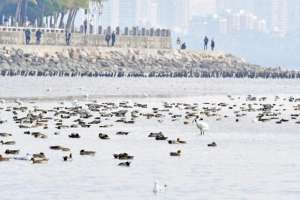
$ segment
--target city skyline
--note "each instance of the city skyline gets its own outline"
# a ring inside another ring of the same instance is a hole
[[[247,17],[247,20],[255,20],[261,25],[256,25],[257,27],[264,25],[268,28],[269,32],[275,32],[281,35],[284,35],[290,31],[294,31],[300,27],[298,22],[300,18],[300,2],[295,0],[210,0],[134,0],[128,1],[112,0],[104,2],[103,13],[99,16],[100,20],[99,24],[106,26],[110,26],[114,27],[119,26],[133,26],[156,27],[167,28],[177,32],[184,32],[189,30],[194,18],[213,16],[218,16],[220,19],[220,26],[225,22],[230,23],[231,18],[228,18],[228,13],[232,13],[232,15],[240,15],[240,13],[246,13]],[[245,26],[241,24],[235,26]],[[232,18],[237,17],[239,16],[232,16]],[[266,28],[258,28],[262,30]],[[239,22],[231,22],[234,23],[241,23]],[[233,26],[229,24],[228,26]]]

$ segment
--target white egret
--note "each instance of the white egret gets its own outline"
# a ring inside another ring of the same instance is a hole
[[[205,134],[206,133],[204,132],[209,130],[209,125],[202,120],[204,119],[200,119],[198,115],[194,120],[194,123],[195,121],[197,127],[200,131],[200,134],[203,135]]]

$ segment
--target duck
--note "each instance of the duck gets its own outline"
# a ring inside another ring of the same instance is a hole
[[[39,132],[33,132],[30,134],[36,138],[42,138],[43,139],[47,138],[47,135],[44,134]]]
[[[70,151],[70,149],[68,148],[57,145],[58,146],[50,146],[50,149],[53,150],[59,150],[66,151]]]
[[[178,152],[170,152],[170,156],[181,156],[181,150],[176,151]]]
[[[5,154],[13,154],[14,155],[19,154],[19,151],[21,150],[12,150],[6,149],[5,152]]]
[[[211,143],[206,146],[211,147],[216,147],[218,145],[214,142]]]
[[[81,150],[80,153],[80,155],[88,155],[93,156],[97,153],[95,151],[91,151]]]
[[[9,158],[3,157],[0,153],[0,162],[3,161],[9,161]]]
[[[186,144],[187,142],[182,140],[179,138],[177,138],[176,142],[180,144]]]
[[[103,140],[107,140],[110,139],[108,135],[107,134],[99,133],[99,138]]]
[[[166,140],[169,138],[165,136],[161,133],[157,135],[156,134],[155,140]]]
[[[113,155],[115,159],[124,160],[130,160],[134,159],[134,156],[130,156],[129,154],[125,153],[121,153],[119,154],[115,154]]]
[[[72,159],[72,153],[71,153],[67,156],[63,156],[63,161],[67,162],[65,161],[71,161]]]
[[[14,141],[7,141],[5,142],[1,140],[0,143],[3,145],[14,145],[17,143]]]
[[[80,138],[80,135],[77,133],[73,133],[69,135],[69,138],[76,138],[76,139]]]
[[[177,144],[177,141],[175,140],[168,140],[168,144]]]
[[[0,137],[9,137],[13,135],[9,133],[0,133]]]
[[[31,160],[33,164],[41,164],[48,161],[49,160],[43,152],[41,152],[37,154],[33,154]]]
[[[45,154],[42,152],[35,154],[32,155],[32,158],[46,158]]]
[[[131,162],[127,162],[129,161],[125,162],[122,162],[118,164],[118,166],[129,167],[130,167]]]
[[[158,132],[158,133],[151,132],[148,136],[149,137],[154,137],[155,139],[155,137],[163,135],[162,132]]]
[[[128,132],[120,131],[115,134],[117,135],[128,135],[130,133]]]

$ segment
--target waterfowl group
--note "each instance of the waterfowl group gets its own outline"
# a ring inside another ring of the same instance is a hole
[[[152,142],[156,145],[167,145],[167,148],[171,148],[168,144],[177,145],[186,144],[179,147],[184,148],[195,141],[190,142],[189,135],[200,131],[200,135],[211,134],[208,130],[212,128],[212,132],[216,132],[215,128],[221,123],[232,123],[238,125],[248,121],[252,123],[271,124],[275,126],[279,126],[292,123],[296,124],[300,124],[300,98],[294,97],[261,97],[250,95],[244,97],[232,96],[228,95],[226,100],[220,101],[214,99],[211,101],[190,103],[174,102],[166,102],[151,104],[125,101],[115,102],[100,102],[91,100],[84,102],[74,101],[71,106],[66,103],[61,103],[45,108],[35,103],[25,103],[19,100],[14,103],[10,103],[6,102],[1,108],[0,119],[2,115],[11,116],[11,119],[0,120],[1,137],[0,146],[0,153],[10,157],[5,157],[1,156],[0,160],[7,160],[12,159],[19,160],[30,160],[34,163],[46,163],[49,159],[44,154],[33,154],[30,159],[26,156],[18,156],[24,150],[18,146],[17,148],[9,148],[5,145],[16,145],[16,133],[5,132],[4,125],[12,120],[15,124],[17,129],[21,129],[22,137],[28,137],[28,140],[36,140],[38,143],[42,138],[44,143],[55,138],[59,138],[70,139],[70,142],[79,143],[89,138],[95,138],[95,142],[100,142],[97,138],[102,140],[101,144],[107,142],[122,140],[129,140],[136,134],[134,130],[135,126],[139,126],[142,120],[152,121],[156,126],[141,132],[139,136],[143,137],[146,142]],[[72,152],[76,160],[75,150],[78,153],[72,144],[67,143],[70,148],[64,146],[51,144],[47,147],[49,151],[56,151],[56,154],[60,154],[58,160],[69,161],[73,159]],[[182,130],[188,130],[179,135],[173,134],[174,130],[167,130],[163,127],[165,123],[171,123],[175,128],[181,125],[188,128]],[[116,153],[113,158],[120,160],[132,160],[134,156],[124,153]],[[82,149],[78,154],[84,156],[96,156],[96,151],[90,151]],[[199,138],[197,141],[207,147],[217,147],[217,142],[205,143]],[[172,156],[182,156],[181,149],[172,153],[170,149],[165,152]],[[129,167],[132,163],[121,162],[120,166],[125,165]],[[145,138],[149,137],[160,142],[154,142]],[[88,133],[90,137],[85,137]]]

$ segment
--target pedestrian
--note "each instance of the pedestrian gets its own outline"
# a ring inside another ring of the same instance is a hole
[[[213,38],[211,41],[211,50],[214,51],[215,47],[215,42]]]
[[[88,24],[86,18],[84,21],[84,30],[85,36],[87,33]]]
[[[68,45],[69,47],[71,40],[71,32],[66,31],[65,35],[66,45]]]
[[[39,45],[41,41],[42,34],[41,30],[37,30],[36,35],[36,44]]]
[[[116,41],[116,36],[115,32],[113,32],[111,37],[112,41],[112,46],[114,46]]]
[[[183,42],[181,46],[181,50],[185,50],[187,47],[185,42]]]
[[[26,29],[25,32],[25,40],[27,46],[30,42],[31,38],[31,31],[28,29]]]
[[[209,40],[207,36],[205,36],[204,39],[204,50],[207,50]]]
[[[111,41],[111,36],[109,32],[108,32],[105,37],[105,41],[107,42],[107,46],[109,47],[110,39]]]
[[[178,46],[178,48],[181,48],[181,39],[178,37],[176,41],[176,42]]]

